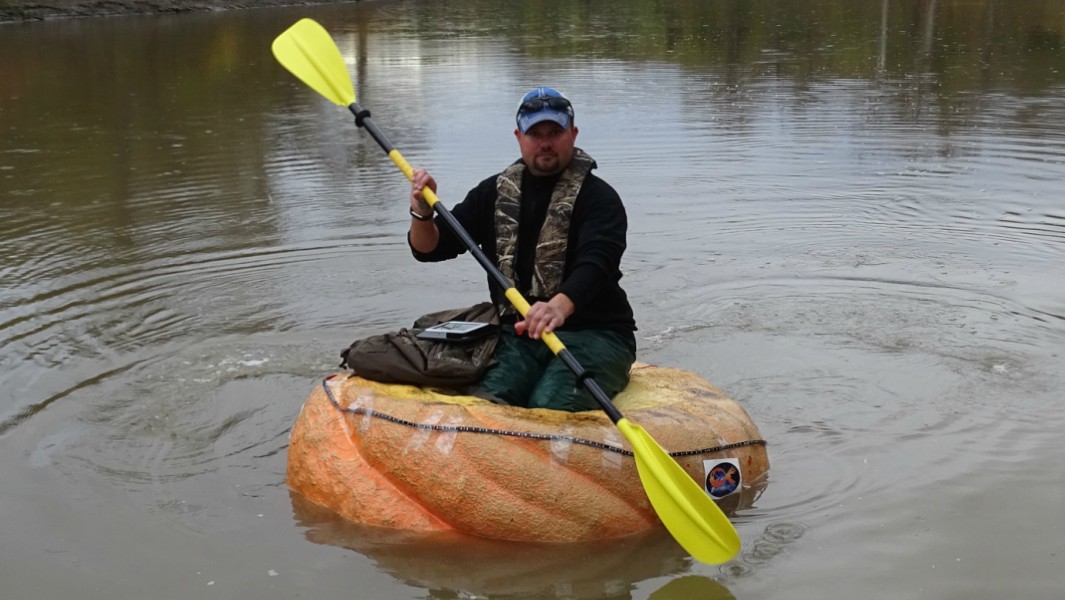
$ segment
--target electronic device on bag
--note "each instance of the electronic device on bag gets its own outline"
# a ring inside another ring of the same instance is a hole
[[[483,337],[495,331],[495,326],[489,323],[466,321],[447,321],[420,331],[415,336],[420,339],[459,342],[472,341]]]

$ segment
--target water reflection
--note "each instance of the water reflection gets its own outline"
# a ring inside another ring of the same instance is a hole
[[[674,579],[651,594],[647,600],[735,600],[735,596],[722,584],[710,578],[693,575],[689,575]]]
[[[409,585],[428,590],[428,598],[441,600],[464,597],[519,598],[568,598],[576,600],[629,600],[635,584],[653,578],[681,574],[688,569],[691,559],[664,530],[618,540],[589,543],[558,544],[509,543],[454,534],[430,536],[368,528],[344,521],[331,512],[291,493],[293,508],[297,521],[311,542],[348,548],[373,560],[378,569]],[[691,576],[672,581],[653,595],[654,599],[733,598],[724,586],[710,579]],[[694,591],[705,594],[701,596],[683,596]]]

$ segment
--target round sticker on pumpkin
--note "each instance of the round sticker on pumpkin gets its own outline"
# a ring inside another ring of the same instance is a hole
[[[706,474],[704,488],[709,495],[714,498],[722,498],[738,490],[742,482],[742,477],[738,462],[734,459],[724,459],[720,460],[710,460],[704,461],[704,469]]]

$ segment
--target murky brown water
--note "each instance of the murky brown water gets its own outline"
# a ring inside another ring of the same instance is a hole
[[[949,1],[493,2],[372,2],[324,7],[18,24],[0,26],[0,593],[4,598],[243,597],[472,598],[1060,598],[1065,584],[1065,440],[1065,200],[1065,1]],[[268,52],[272,38],[301,16],[314,16],[332,31],[349,60],[361,101],[410,161],[433,169],[447,203],[516,156],[512,119],[516,97],[541,81],[565,89],[576,101],[581,143],[627,202],[631,226],[625,280],[639,323],[640,359],[697,370],[743,403],[770,442],[771,482],[755,506],[734,518],[745,545],[740,558],[719,568],[693,563],[664,535],[562,549],[449,539],[412,543],[351,527],[289,495],[284,482],[286,436],[303,399],[351,339],[407,324],[423,312],[482,300],[485,280],[473,260],[421,266],[406,251],[405,181],[343,110],[326,103],[281,69]]]

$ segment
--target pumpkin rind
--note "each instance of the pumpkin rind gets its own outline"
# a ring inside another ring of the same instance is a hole
[[[348,374],[337,374],[315,389],[307,400],[293,428],[288,453],[288,485],[304,497],[352,521],[372,526],[423,532],[454,530],[491,539],[568,542],[617,538],[653,528],[660,524],[643,490],[632,456],[617,451],[630,448],[610,419],[600,411],[578,413],[502,406],[469,396],[456,396],[411,386],[378,383]],[[748,505],[764,485],[769,465],[761,435],[742,407],[700,376],[682,370],[638,364],[633,367],[631,384],[613,400],[629,421],[640,424],[664,448],[673,454],[739,444],[738,448],[676,457],[679,463],[701,484],[704,477],[703,460],[717,458],[738,459],[744,477],[741,491],[721,501],[726,510]]]

